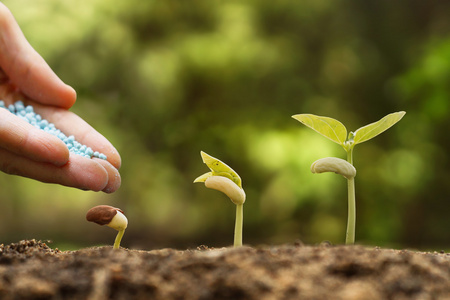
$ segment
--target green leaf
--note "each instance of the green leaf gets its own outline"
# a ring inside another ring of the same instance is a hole
[[[212,176],[213,176],[212,173],[213,172],[209,172],[207,173],[206,173],[198,177],[194,180],[194,183],[203,182],[207,181],[205,180],[207,179]]]
[[[201,154],[203,162],[210,168],[212,172],[210,172],[211,176],[221,176],[226,177],[233,181],[234,182],[241,188],[242,188],[242,181],[238,174],[231,168],[227,165],[221,161],[216,158],[213,157],[202,151],[201,150]],[[209,173],[203,175],[196,179],[196,182],[201,182],[201,180],[205,179],[206,181],[207,177],[205,178],[202,176],[208,176]]]
[[[400,112],[392,113],[384,117],[378,121],[365,126],[360,128],[354,132],[354,145],[364,142],[380,134],[388,129],[394,125],[403,118],[406,113],[407,112],[401,111]]]
[[[298,114],[293,116],[292,117],[306,126],[312,129],[321,134],[327,138],[343,146],[346,140],[347,136],[347,131],[345,126],[340,122],[332,118],[320,116],[318,116],[311,114]]]

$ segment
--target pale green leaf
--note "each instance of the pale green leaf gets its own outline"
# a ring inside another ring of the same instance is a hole
[[[201,154],[203,162],[210,168],[212,172],[210,173],[214,176],[221,176],[226,177],[230,179],[234,182],[241,188],[242,188],[242,181],[239,175],[230,167],[218,159],[213,157],[202,151],[201,150]]]
[[[207,181],[205,180],[207,179],[212,176],[213,176],[212,173],[213,172],[209,172],[207,173],[206,173],[198,177],[194,180],[194,183],[203,182]]]
[[[366,141],[380,134],[388,129],[401,120],[405,113],[404,111],[399,111],[401,112],[392,113],[384,117],[378,121],[365,126],[360,128],[354,132],[354,143],[355,145]]]
[[[343,146],[346,140],[347,136],[347,131],[345,126],[340,122],[332,118],[320,116],[318,116],[311,114],[298,114],[293,116],[292,117],[306,126],[312,129],[321,134],[327,138]]]

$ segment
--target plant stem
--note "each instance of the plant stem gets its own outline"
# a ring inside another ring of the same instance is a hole
[[[356,220],[355,189],[354,178],[350,178],[352,179],[348,179],[348,218],[347,227],[346,240],[346,244],[354,244],[355,240],[355,226]]]
[[[242,241],[243,221],[243,204],[236,204],[236,217],[235,224],[234,243],[234,247],[237,247],[242,246]]]
[[[120,230],[117,235],[115,239],[114,245],[113,248],[115,249],[119,249],[121,240],[124,234],[125,230],[124,228],[124,230]]]
[[[346,244],[354,244],[355,240],[356,209],[355,188],[354,177],[348,180],[348,217],[346,237]],[[347,152],[347,160],[351,165],[353,160],[352,157],[353,148],[350,148]]]

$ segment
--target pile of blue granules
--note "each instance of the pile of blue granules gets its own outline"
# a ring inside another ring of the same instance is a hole
[[[0,107],[8,110],[12,113],[24,120],[30,124],[37,128],[45,131],[57,137],[61,140],[68,146],[69,152],[89,158],[93,158],[94,157],[106,160],[107,159],[106,155],[97,151],[93,151],[91,148],[76,141],[74,135],[67,136],[62,132],[56,128],[54,124],[49,122],[41,117],[40,115],[35,113],[33,107],[29,105],[25,106],[22,101],[18,101],[6,107],[4,101],[0,101]]]

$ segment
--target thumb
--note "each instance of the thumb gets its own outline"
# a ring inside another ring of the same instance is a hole
[[[51,69],[45,61],[32,47],[26,39],[10,11],[4,4],[0,3],[0,66],[9,78],[11,82],[18,88],[28,97],[43,104],[56,106],[68,109],[75,103],[76,97],[76,93],[74,89],[63,82]]]

